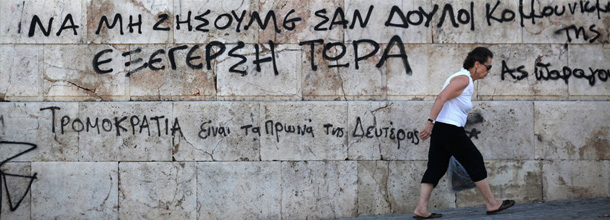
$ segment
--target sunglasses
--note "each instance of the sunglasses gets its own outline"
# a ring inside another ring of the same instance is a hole
[[[483,64],[486,68],[488,71],[492,68],[492,65],[487,65]]]

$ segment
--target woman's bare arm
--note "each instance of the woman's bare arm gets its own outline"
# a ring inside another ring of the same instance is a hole
[[[441,92],[436,98],[434,103],[430,111],[430,118],[435,120],[440,112],[445,102],[449,100],[459,96],[468,85],[469,84],[469,80],[468,76],[464,75],[460,75],[453,78],[447,86]],[[426,122],[426,126],[422,130],[420,133],[420,138],[425,141],[431,134],[433,126],[432,122]]]

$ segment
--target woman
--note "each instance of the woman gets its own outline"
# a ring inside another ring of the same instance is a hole
[[[442,214],[430,213],[427,208],[432,191],[447,170],[450,158],[453,155],[464,167],[483,196],[487,209],[487,214],[493,214],[508,208],[516,203],[512,200],[506,200],[502,201],[495,199],[486,180],[487,174],[481,153],[465,134],[464,128],[469,110],[472,108],[473,81],[484,78],[492,67],[493,54],[488,48],[478,47],[469,53],[463,64],[463,69],[452,75],[447,79],[441,92],[437,97],[431,109],[429,119],[424,128],[420,133],[420,139],[425,140],[431,136],[427,168],[421,183],[420,196],[417,207],[414,211],[414,218],[419,219],[440,218]]]

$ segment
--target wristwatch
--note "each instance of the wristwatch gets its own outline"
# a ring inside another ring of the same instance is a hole
[[[426,119],[433,124],[435,124],[436,121],[430,118]]]

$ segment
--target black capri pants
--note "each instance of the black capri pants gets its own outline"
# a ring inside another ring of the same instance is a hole
[[[487,178],[487,172],[485,168],[482,155],[466,134],[464,128],[440,122],[436,122],[433,128],[431,136],[427,167],[426,171],[421,182],[424,183],[429,183],[436,187],[439,181],[445,174],[448,168],[450,157],[453,156],[462,164],[474,182],[480,181]]]

